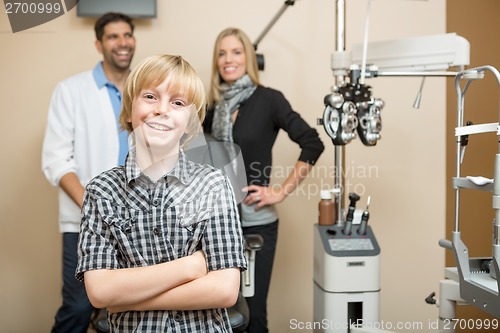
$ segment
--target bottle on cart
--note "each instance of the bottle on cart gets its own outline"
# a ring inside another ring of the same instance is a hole
[[[332,199],[332,192],[328,190],[321,190],[320,195],[321,199],[319,203],[319,225],[334,225],[334,202]]]

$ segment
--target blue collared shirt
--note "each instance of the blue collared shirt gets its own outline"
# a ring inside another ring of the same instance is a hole
[[[128,133],[120,128],[120,125],[118,121],[121,110],[122,102],[122,95],[118,88],[106,78],[101,61],[93,68],[93,75],[96,83],[99,89],[105,86],[107,88],[111,103],[115,114],[118,133],[119,133],[119,148],[120,146],[118,165],[124,165],[127,154],[129,149],[128,144]]]

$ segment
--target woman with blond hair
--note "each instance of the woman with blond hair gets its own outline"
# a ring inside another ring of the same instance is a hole
[[[305,178],[324,150],[324,146],[316,130],[310,127],[298,113],[294,111],[282,93],[276,90],[262,85],[259,80],[257,61],[254,48],[248,37],[242,30],[235,28],[227,28],[218,35],[214,47],[211,79],[209,92],[207,116],[204,123],[204,131],[210,134],[220,141],[232,142],[240,147],[245,165],[248,186],[243,190],[249,192],[240,206],[243,234],[260,234],[264,240],[263,248],[257,252],[255,274],[255,295],[247,299],[250,311],[249,333],[267,333],[267,298],[277,241],[278,225],[278,214],[274,204],[282,202]],[[280,130],[284,130],[292,141],[299,145],[301,150],[298,160],[285,180],[280,184],[271,186],[272,147]]]

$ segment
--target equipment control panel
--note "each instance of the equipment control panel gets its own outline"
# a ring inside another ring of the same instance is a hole
[[[363,230],[364,234],[360,234],[359,229],[360,229],[359,225],[354,224],[351,231],[347,236],[344,226],[335,225],[327,226],[317,225],[318,229],[323,245],[325,252],[333,256],[338,256],[342,257],[347,256],[372,256],[380,254],[380,249],[370,226],[366,226]]]

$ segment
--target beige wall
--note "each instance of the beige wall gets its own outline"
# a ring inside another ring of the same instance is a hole
[[[1,332],[48,332],[60,300],[60,260],[61,244],[57,226],[56,190],[47,183],[40,170],[40,153],[50,95],[57,81],[74,73],[91,68],[100,58],[93,45],[92,20],[77,18],[74,10],[60,18],[24,32],[12,34],[5,13],[0,11],[0,79],[2,130],[0,138],[4,153],[1,161],[4,183],[0,196],[0,314]],[[373,88],[374,95],[385,100],[383,138],[375,147],[367,148],[358,140],[346,147],[346,164],[350,171],[347,180],[363,196],[359,206],[364,206],[368,194],[372,196],[371,223],[381,247],[381,319],[387,322],[426,322],[437,319],[437,309],[424,303],[423,299],[432,291],[437,291],[444,264],[444,252],[436,243],[444,236],[445,200],[445,79],[427,79],[420,111],[411,108],[420,83],[416,78],[381,78],[368,82]],[[316,119],[323,115],[323,99],[333,83],[330,66],[330,55],[334,49],[335,33],[335,0],[299,1],[288,9],[260,44],[258,51],[266,55],[266,69],[262,74],[263,83],[281,90],[309,123],[317,128],[327,147],[314,172],[299,191],[279,206],[281,216],[280,235],[269,303],[269,317],[272,333],[288,332],[291,319],[307,322],[312,320],[312,231],[317,219],[318,188],[332,185],[333,146],[321,127],[316,125]],[[197,68],[204,81],[208,81],[213,39],[220,30],[231,25],[243,28],[255,40],[282,5],[283,1],[256,0],[251,2],[174,0],[158,2],[158,19],[137,21],[137,50],[134,64],[147,55],[159,53],[181,54]],[[372,3],[370,41],[445,33],[445,0],[413,1],[379,0]],[[364,0],[347,1],[347,46],[362,41],[366,8]],[[275,148],[275,167],[279,171],[293,164],[299,151],[284,135],[280,135]],[[372,170],[370,175],[361,170]]]

